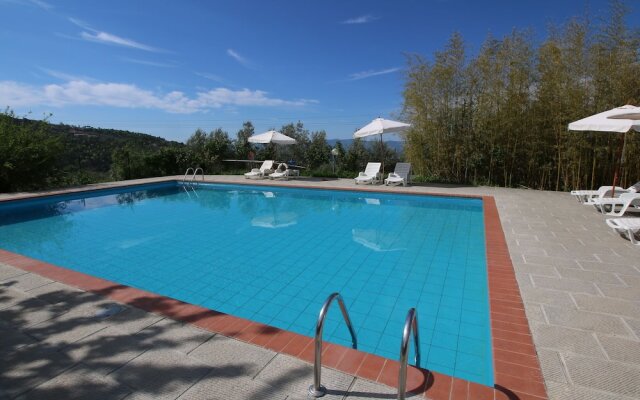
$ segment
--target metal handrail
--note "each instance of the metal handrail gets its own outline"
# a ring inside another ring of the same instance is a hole
[[[409,339],[412,330],[413,331],[415,354],[415,366],[419,368],[420,362],[420,350],[417,317],[415,308],[411,308],[408,313],[405,321],[400,351],[400,368],[398,380],[398,391],[397,400],[404,400],[406,395],[407,372],[409,341]]]
[[[194,169],[191,167],[189,167],[186,171],[183,178],[183,182],[186,182],[188,174],[189,174],[189,170],[190,171],[194,172]]]
[[[200,171],[202,178],[203,183],[204,181],[204,173],[202,168],[201,167],[197,167],[199,168],[196,168],[191,179],[191,182],[192,184],[195,183],[196,176],[198,173],[198,171]]]
[[[315,334],[315,341],[314,345],[315,349],[314,364],[314,383],[309,388],[308,392],[310,396],[317,397],[323,397],[326,393],[326,388],[321,385],[321,366],[322,344],[322,336],[325,317],[333,300],[337,299],[343,316],[352,337],[352,346],[355,350],[357,347],[357,340],[355,331],[353,327],[343,300],[341,295],[337,292],[335,292],[328,297],[321,309],[318,317]]]

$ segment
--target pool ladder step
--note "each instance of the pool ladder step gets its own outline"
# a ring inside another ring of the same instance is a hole
[[[357,338],[346,307],[341,295],[337,292],[333,292],[327,299],[320,310],[316,326],[314,344],[314,381],[308,390],[309,397],[322,397],[327,393],[327,389],[321,384],[322,348],[323,341],[322,336],[325,318],[330,306],[334,300],[337,300],[346,324],[350,332],[352,340],[352,348],[357,350]],[[404,325],[400,351],[400,367],[398,379],[398,388],[397,399],[404,400],[406,395],[407,368],[408,364],[409,347],[409,343],[412,332],[415,349],[415,364],[418,368],[420,364],[420,349],[417,317],[415,308],[411,308],[408,313]]]
[[[183,184],[193,186],[197,184],[196,178],[198,174],[198,172],[200,172],[201,180],[204,181],[204,174],[203,169],[199,167],[195,168],[189,167],[186,171],[184,175],[182,180]],[[188,176],[189,177],[191,178],[187,181]]]

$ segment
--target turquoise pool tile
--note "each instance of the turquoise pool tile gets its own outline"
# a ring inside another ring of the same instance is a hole
[[[458,335],[453,335],[449,333],[437,330],[434,330],[431,340],[431,344],[439,347],[447,349],[453,351],[457,351],[458,345]]]
[[[318,191],[286,188],[253,188],[249,186],[203,185],[198,189],[198,197],[188,197],[180,186],[158,185],[152,189],[136,191],[136,196],[144,200],[121,205],[116,192],[70,201],[68,206],[79,211],[35,219],[29,218],[30,206],[19,212],[4,212],[0,204],[0,240],[10,250],[83,272],[202,305],[206,307],[312,336],[319,309],[329,294],[338,290],[344,296],[358,332],[361,349],[396,359],[402,327],[408,308],[415,307],[418,313],[424,366],[442,372],[457,373],[446,350],[482,357],[489,355],[477,367],[474,359],[459,355],[460,364],[475,369],[467,374],[480,383],[493,385],[482,204],[480,200],[384,194]],[[350,341],[338,308],[334,303],[325,325],[325,338],[330,341]],[[3,224],[3,218],[20,219],[19,223]],[[365,198],[374,199],[379,205],[366,204]]]
[[[430,347],[427,365],[431,364],[438,365],[453,369],[455,368],[456,352],[452,350],[439,347],[432,344]]]

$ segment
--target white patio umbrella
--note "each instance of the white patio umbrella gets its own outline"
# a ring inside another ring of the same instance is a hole
[[[411,127],[412,125],[405,123],[381,118],[377,118],[368,124],[354,133],[354,138],[362,138],[380,134],[380,138],[381,154],[382,152],[382,134],[389,133],[399,133]],[[382,170],[384,174],[384,158],[383,156],[382,165]]]
[[[619,150],[620,154],[620,160],[614,174],[612,187],[615,188],[617,181],[620,168],[624,160],[624,150],[626,139],[626,133],[633,129],[640,132],[640,107],[627,105],[619,107],[593,115],[569,124],[567,129],[577,131],[595,131],[621,133],[621,142]]]
[[[281,133],[273,130],[272,130],[256,135],[254,135],[248,138],[248,142],[252,143],[265,144],[273,143],[279,145],[287,145],[296,144],[296,140]]]

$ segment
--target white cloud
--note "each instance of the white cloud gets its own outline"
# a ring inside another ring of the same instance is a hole
[[[162,52],[163,50],[143,44],[133,40],[120,37],[110,33],[101,31],[96,31],[92,33],[86,31],[80,32],[80,37],[85,40],[99,43],[115,45],[127,47],[152,52]]]
[[[53,5],[49,3],[42,0],[0,0],[0,6],[2,3],[9,4],[15,4],[25,6],[35,6],[47,11],[54,9]]]
[[[348,19],[344,21],[342,21],[342,24],[363,24],[367,23],[372,22],[379,19],[379,17],[377,17],[367,14],[369,15],[364,15]]]
[[[177,66],[176,64],[172,63],[168,63],[160,62],[145,60],[130,58],[126,57],[122,57],[122,60],[126,61],[126,62],[150,66],[162,68],[176,68]]]
[[[90,81],[94,81],[94,79],[84,76],[69,74],[67,73],[40,67],[38,67],[41,71],[55,78],[65,81],[74,81],[81,80]]]
[[[209,80],[215,82],[223,84],[226,84],[226,80],[220,76],[219,75],[203,72],[194,72],[196,75]]]
[[[239,63],[246,67],[248,67],[250,63],[249,62],[246,58],[242,56],[236,51],[232,49],[227,49],[227,54],[234,59]]]
[[[248,106],[269,107],[302,106],[317,101],[304,99],[294,100],[286,100],[270,97],[267,92],[247,89],[237,90],[218,88],[196,93],[195,97],[190,97],[179,91],[174,91],[167,93],[157,93],[137,87],[136,85],[120,83],[94,83],[81,80],[75,80],[60,84],[50,84],[42,86],[35,86],[12,81],[0,81],[0,105],[13,107],[41,105],[59,107],[70,105],[83,105],[106,106],[124,108],[137,108],[156,109],[171,113],[182,113],[186,114],[204,111],[225,106]]]
[[[84,29],[79,35],[81,39],[88,41],[99,43],[127,47],[152,52],[167,52],[165,50],[147,45],[134,40],[121,37],[114,34],[94,29],[87,23],[76,18],[68,17],[68,21],[81,28]]]
[[[89,24],[79,19],[71,17],[67,17],[68,21],[79,27],[84,28],[82,29],[92,30],[92,29]]]
[[[41,0],[29,0],[29,2],[45,10],[49,10],[53,8],[53,5]]]
[[[364,79],[376,76],[388,74],[398,72],[401,68],[399,67],[395,67],[382,70],[370,70],[354,73],[349,76],[349,80],[357,80]]]

